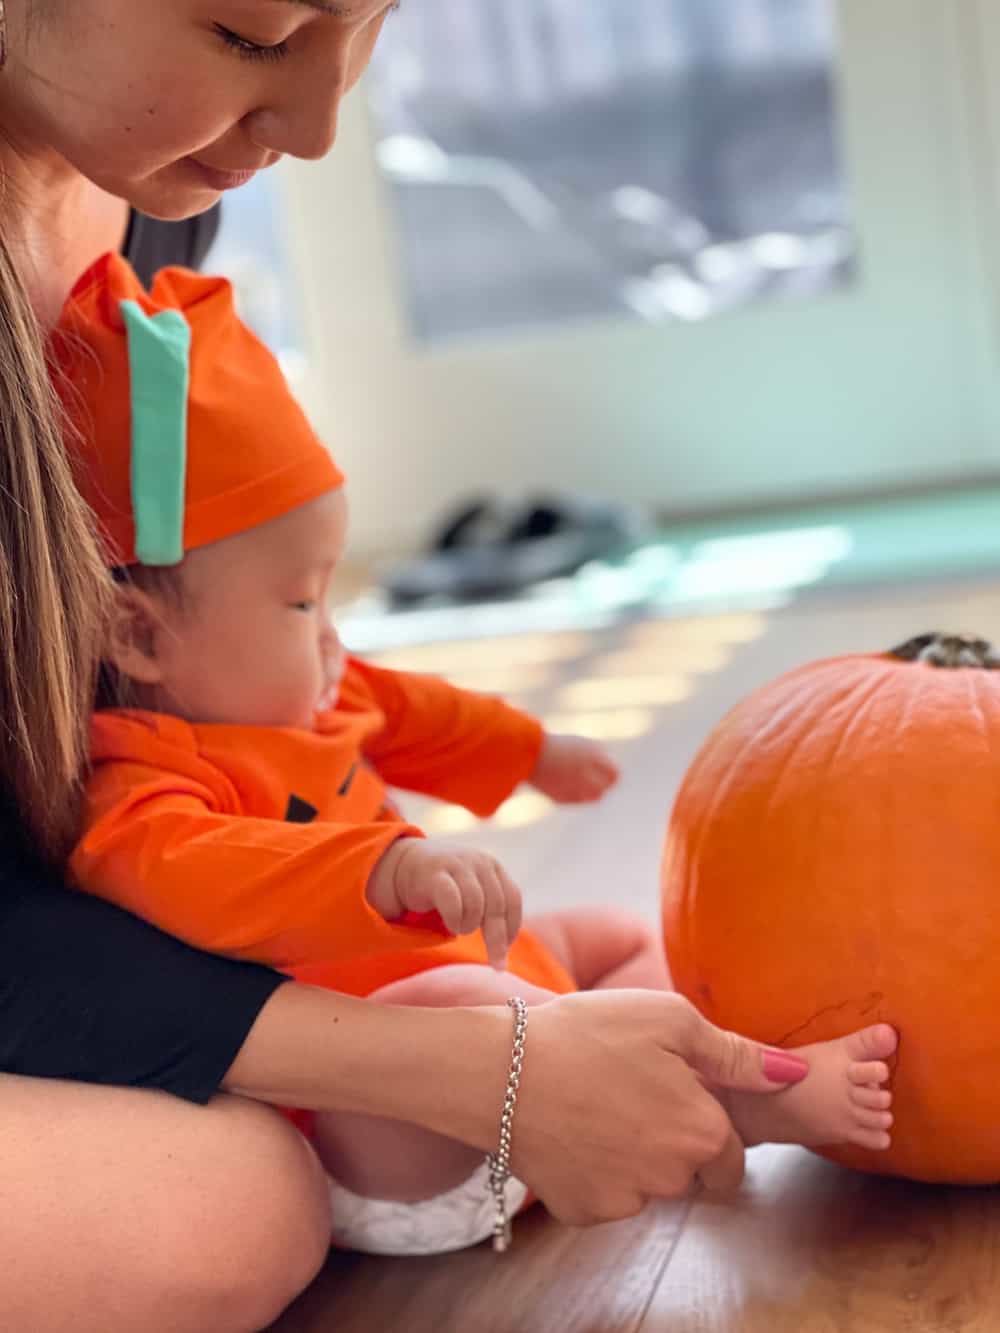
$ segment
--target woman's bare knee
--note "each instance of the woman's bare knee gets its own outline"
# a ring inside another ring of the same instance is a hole
[[[323,1262],[330,1231],[328,1188],[315,1156],[290,1124],[268,1108],[235,1098],[217,1098],[209,1108],[192,1107],[162,1094],[0,1077],[0,1178],[6,1217],[0,1236],[0,1327],[43,1333],[130,1333],[139,1327],[146,1333],[247,1333],[265,1327],[304,1288]]]
[[[202,1250],[192,1266],[192,1238],[180,1227],[174,1227],[173,1272],[184,1274],[185,1300],[194,1309],[215,1307],[220,1322],[192,1325],[199,1328],[255,1330],[269,1326],[315,1277],[329,1250],[331,1225],[328,1181],[312,1149],[291,1125],[270,1109],[236,1097],[217,1098],[212,1110],[221,1116],[226,1146],[211,1162],[213,1196],[208,1216],[195,1215],[203,1237]]]

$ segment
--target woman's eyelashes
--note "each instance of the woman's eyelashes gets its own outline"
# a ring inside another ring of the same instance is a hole
[[[291,51],[287,40],[270,44],[257,42],[238,33],[216,21],[213,26],[217,34],[225,44],[241,58],[253,61],[277,61],[287,56]],[[401,0],[394,0],[384,12],[396,12],[400,9]]]
[[[214,29],[226,45],[241,58],[253,61],[275,61],[280,60],[289,54],[289,46],[287,40],[271,45],[257,43],[234,32],[219,23],[214,23]]]

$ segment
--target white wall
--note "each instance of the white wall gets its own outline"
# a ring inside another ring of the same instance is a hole
[[[1000,467],[996,372],[1000,350],[1000,271],[991,244],[1000,213],[1000,134],[991,142],[984,119],[988,109],[1000,131],[1000,20],[992,0],[843,0],[843,117],[861,241],[862,280],[847,293],[776,306],[768,303],[697,325],[644,326],[622,323],[576,326],[434,350],[414,347],[406,332],[386,193],[375,171],[364,101],[357,96],[345,113],[340,144],[326,164],[291,172],[294,223],[313,357],[307,399],[352,482],[355,551],[394,550],[423,538],[431,521],[457,497],[486,488],[517,492],[530,485],[565,485],[681,509],[906,484]]]

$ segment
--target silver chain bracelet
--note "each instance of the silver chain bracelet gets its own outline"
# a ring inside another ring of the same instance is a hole
[[[511,1176],[510,1163],[512,1125],[524,1056],[527,1018],[527,1005],[521,997],[513,997],[506,1002],[514,1013],[514,1032],[512,1057],[507,1081],[500,1126],[499,1147],[495,1154],[488,1154],[486,1159],[489,1175],[488,1186],[495,1199],[496,1215],[493,1230],[493,1250],[498,1253],[507,1252],[512,1240],[512,1224],[507,1212],[505,1187]]]

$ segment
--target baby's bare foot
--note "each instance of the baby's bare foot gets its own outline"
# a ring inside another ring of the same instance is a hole
[[[890,1077],[886,1060],[896,1051],[897,1035],[889,1025],[880,1024],[854,1033],[842,1039],[797,1048],[794,1053],[808,1061],[811,1070],[803,1081],[769,1097],[729,1091],[718,1093],[741,1137],[748,1146],[765,1142],[792,1143],[810,1147],[850,1144],[871,1150],[886,1150],[890,1145],[891,1093],[882,1086]]]

